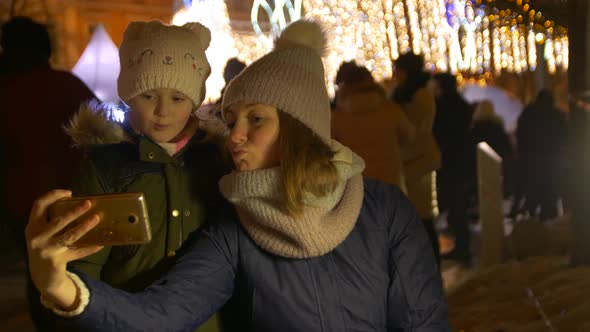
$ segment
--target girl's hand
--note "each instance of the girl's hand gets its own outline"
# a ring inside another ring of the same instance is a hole
[[[75,208],[62,215],[54,216],[49,221],[47,211],[50,205],[62,198],[71,197],[71,192],[66,190],[54,190],[36,200],[33,206],[25,232],[29,262],[29,270],[33,281],[40,293],[53,300],[57,304],[64,308],[71,306],[76,302],[76,296],[75,287],[72,289],[72,281],[66,276],[66,266],[68,262],[88,256],[100,250],[103,246],[75,247],[75,242],[99,223],[99,217],[94,215],[84,220],[78,225],[64,233],[63,229],[90,209],[91,201],[85,201]]]

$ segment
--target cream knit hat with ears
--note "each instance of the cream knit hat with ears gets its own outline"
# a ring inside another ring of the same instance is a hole
[[[223,97],[222,109],[225,109],[232,104],[239,101],[247,103],[259,103],[271,105],[284,112],[288,113],[308,127],[330,146],[330,102],[325,82],[324,69],[321,57],[325,54],[326,44],[326,38],[320,26],[312,21],[300,20],[289,25],[275,41],[274,50],[251,64],[230,82]]]
[[[142,92],[157,88],[170,88],[175,89],[183,93],[191,99],[196,107],[200,106],[205,94],[205,82],[211,71],[205,52],[212,38],[209,29],[199,23],[188,23],[182,26],[168,26],[159,21],[130,23],[125,32],[119,51],[121,69],[118,80],[118,92],[121,99],[126,102]]]

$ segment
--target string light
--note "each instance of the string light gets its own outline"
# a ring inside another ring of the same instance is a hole
[[[420,31],[422,37],[421,41],[426,67],[431,70],[434,69],[432,49],[430,43],[430,39],[432,24],[430,24],[432,21],[432,16],[428,10],[431,6],[431,2],[426,0],[418,0],[417,3],[418,8],[418,12],[420,15],[419,23]]]
[[[433,29],[435,29],[436,43],[438,51],[435,57],[436,62],[435,64],[437,68],[444,72],[449,70],[448,67],[447,55],[448,47],[448,37],[438,31],[438,27],[440,27],[445,19],[445,0],[433,0],[433,16],[432,14],[433,22]]]
[[[556,72],[556,63],[554,53],[553,43],[553,39],[550,37],[548,37],[545,42],[544,56],[547,63],[548,71],[552,74]]]
[[[554,51],[556,63],[557,66],[562,66],[563,62],[562,54],[561,53],[562,49],[561,40],[557,39],[554,42]]]
[[[505,59],[505,63],[504,68],[509,72],[517,72],[515,69],[515,64],[513,51],[512,44],[512,29],[504,27],[504,30],[500,30],[504,32],[504,34],[503,38],[505,42],[505,46],[503,48],[503,52],[505,55],[503,59]]]
[[[535,33],[531,24],[531,26],[528,31],[527,43],[528,45],[528,61],[529,67],[531,70],[535,70],[537,65],[536,43]]]
[[[500,28],[496,26],[493,29],[492,37],[493,47],[494,70],[495,74],[499,74],[501,72],[502,68],[502,53],[500,43]]]
[[[406,0],[407,11],[409,15],[410,30],[412,37],[412,46],[414,53],[418,54],[422,54],[422,44],[421,42],[422,36],[418,19],[418,13],[417,13],[415,0]]]
[[[468,61],[468,67],[472,73],[476,73],[478,69],[477,58],[478,53],[476,35],[478,30],[479,24],[481,21],[481,17],[475,13],[475,10],[472,5],[471,1],[467,1],[465,8],[466,14],[465,16],[468,23],[467,36],[466,35],[467,42],[469,46],[466,45],[466,49],[469,49],[468,53],[466,52],[469,56]]]
[[[475,64],[475,68],[478,74],[482,74],[483,72],[483,64],[484,60],[483,55],[483,32],[481,31],[477,31],[476,36],[476,45],[477,49],[476,50],[477,56],[477,60]]]
[[[484,16],[483,21],[483,33],[482,31],[483,39],[483,71],[487,72],[491,70],[491,52],[490,33],[489,26],[490,28],[489,19],[487,16]]]
[[[249,64],[261,57],[267,53],[272,49],[273,44],[272,39],[266,36],[259,36],[254,34],[234,33],[234,40],[235,46],[239,51],[237,57],[239,60],[247,64]]]
[[[569,66],[569,49],[567,45],[569,45],[569,43],[567,35],[561,38],[561,39],[563,47],[562,55],[563,57],[562,64],[564,72],[565,71],[567,71]]]
[[[397,30],[393,20],[395,20],[394,7],[398,3],[391,0],[387,0],[385,5],[385,9],[386,13],[384,17],[385,22],[386,26],[386,31],[389,43],[388,42],[389,52],[390,58],[394,59],[399,57],[399,50],[397,40]]]
[[[527,71],[528,69],[527,54],[526,39],[525,34],[526,36],[526,30],[522,27],[519,26],[519,38],[518,40],[520,57],[521,67],[522,71]]]
[[[403,0],[395,0],[394,13],[395,21],[398,26],[397,30],[398,32],[398,38],[399,48],[401,53],[406,53],[411,50],[410,45],[410,39],[407,26],[407,20],[405,16],[405,6]]]
[[[513,28],[512,30],[511,28],[511,35],[512,51],[514,64],[514,68],[515,72],[519,73],[523,70],[521,65],[520,46],[520,36],[519,31],[517,28]]]

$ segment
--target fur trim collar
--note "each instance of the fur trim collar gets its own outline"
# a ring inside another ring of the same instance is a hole
[[[114,106],[107,103],[102,103],[95,100],[82,104],[78,111],[64,127],[65,132],[73,139],[75,146],[81,146],[102,145],[115,144],[127,141],[132,141],[132,139],[125,131],[120,123],[114,120],[113,115]]]
[[[74,142],[74,146],[80,146],[107,145],[133,141],[132,136],[126,131],[121,123],[116,121],[112,112],[117,109],[115,105],[107,103],[102,103],[94,100],[81,105],[78,111],[64,127],[66,134],[70,136]],[[207,134],[205,140],[222,141],[224,137],[228,134],[226,125],[218,118],[214,116],[204,116],[200,113],[197,113],[198,123],[198,128],[205,131]]]

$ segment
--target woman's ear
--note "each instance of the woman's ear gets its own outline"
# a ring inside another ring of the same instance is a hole
[[[203,25],[197,22],[191,22],[184,24],[183,27],[189,29],[199,37],[199,40],[201,48],[204,51],[209,47],[211,39],[211,33],[209,29]]]

